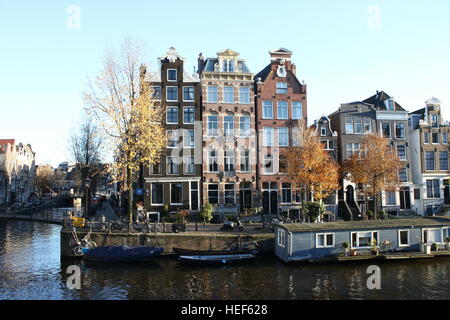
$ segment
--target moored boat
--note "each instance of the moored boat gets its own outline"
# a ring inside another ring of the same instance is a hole
[[[258,252],[257,250],[245,248],[235,249],[230,249],[208,250],[190,250],[192,249],[175,248],[174,246],[173,251],[175,251],[178,255],[189,256],[209,256],[226,255],[247,254],[257,254]]]
[[[104,247],[99,247],[90,249],[86,252],[85,257],[88,261],[95,262],[142,262],[149,261],[159,256],[163,253],[163,248],[158,247],[138,246],[108,246]]]
[[[217,264],[225,264],[241,262],[247,261],[251,260],[255,258],[255,254],[229,254],[227,255],[185,255],[180,255],[179,258],[182,261],[194,263]]]

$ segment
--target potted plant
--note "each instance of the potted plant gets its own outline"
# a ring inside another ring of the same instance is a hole
[[[371,220],[373,219],[373,211],[369,210],[367,212],[368,219]]]
[[[379,253],[379,249],[377,245],[377,241],[374,239],[373,239],[371,247],[372,254],[374,255],[378,255]]]
[[[446,250],[450,250],[450,237],[447,237],[446,240]]]
[[[172,231],[176,233],[181,232],[185,232],[186,230],[186,218],[189,214],[189,212],[190,211],[186,210],[179,209],[177,213],[176,220],[176,224],[175,222],[172,226]]]
[[[349,242],[344,242],[342,245],[344,249],[345,256],[348,256],[349,254],[349,250],[350,246]]]
[[[438,247],[437,243],[433,243],[431,247],[432,251],[438,251]]]

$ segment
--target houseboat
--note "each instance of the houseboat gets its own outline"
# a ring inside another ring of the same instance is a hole
[[[436,255],[442,255],[446,252],[450,255],[448,239],[450,235],[450,217],[429,217],[429,218],[385,220],[300,224],[280,224],[275,226],[275,254],[282,260],[286,262],[304,261],[309,262],[332,260],[338,261],[349,260],[381,258],[391,259],[396,258],[432,257]]]

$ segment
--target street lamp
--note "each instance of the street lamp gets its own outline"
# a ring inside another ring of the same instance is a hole
[[[89,210],[89,192],[90,184],[91,182],[89,178],[86,178],[85,181],[85,187],[86,193],[85,191],[86,196],[85,213],[85,217],[88,217]]]

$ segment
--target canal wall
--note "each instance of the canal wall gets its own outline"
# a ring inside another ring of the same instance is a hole
[[[246,243],[253,242],[252,247],[257,248],[264,253],[274,253],[274,235],[264,233],[256,234],[208,233],[196,233],[192,232],[186,233],[160,233],[156,234],[132,233],[116,233],[92,232],[90,236],[90,240],[94,241],[98,247],[105,246],[156,246],[164,248],[164,255],[172,255],[176,253],[172,249],[176,247],[194,250],[206,250],[222,248],[226,248],[239,241],[246,238]],[[72,258],[76,257],[73,252],[76,245],[71,231],[67,231],[62,228],[60,240],[61,242],[61,256],[64,258]],[[86,234],[86,232],[77,232],[77,237],[81,240]]]

